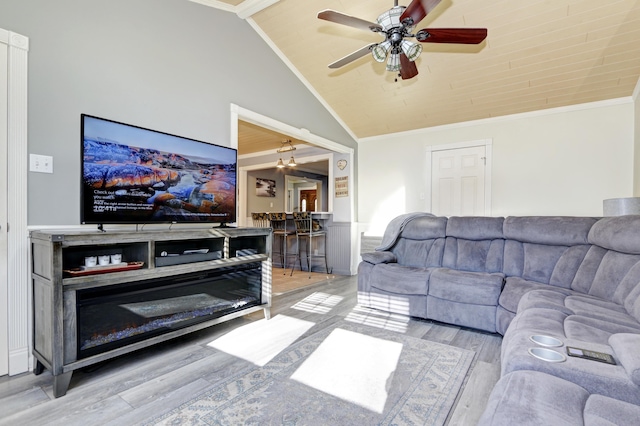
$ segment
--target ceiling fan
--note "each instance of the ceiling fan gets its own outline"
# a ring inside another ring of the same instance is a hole
[[[386,67],[388,71],[398,72],[402,79],[409,79],[415,77],[418,73],[415,61],[422,51],[422,46],[407,39],[414,38],[419,42],[430,43],[480,44],[487,36],[487,28],[447,28],[437,29],[425,28],[413,33],[414,26],[426,17],[443,0],[413,0],[407,7],[398,5],[398,0],[395,0],[393,8],[381,14],[374,23],[336,11],[327,9],[318,13],[318,18],[332,22],[360,29],[381,33],[385,38],[383,42],[370,44],[330,64],[328,68],[339,68],[351,62],[364,56],[370,52],[376,62],[383,62],[388,59]]]

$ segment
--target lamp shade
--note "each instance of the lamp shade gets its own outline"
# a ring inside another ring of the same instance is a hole
[[[621,198],[605,199],[603,202],[603,210],[604,216],[636,215],[640,214],[640,197],[627,197],[625,198]]]
[[[291,167],[295,167],[297,165],[295,161],[293,156],[292,155],[287,165]]]
[[[278,168],[284,168],[285,166],[283,162],[282,158],[279,158],[279,159],[276,166]]]

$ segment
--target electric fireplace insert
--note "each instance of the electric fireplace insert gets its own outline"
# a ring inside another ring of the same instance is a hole
[[[80,359],[124,346],[175,330],[213,319],[252,306],[262,305],[261,262],[233,266],[137,282],[79,290],[76,295],[77,335],[77,357]]]

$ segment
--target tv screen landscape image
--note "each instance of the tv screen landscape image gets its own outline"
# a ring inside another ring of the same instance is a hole
[[[87,224],[143,223],[163,222],[167,223],[198,222],[229,223],[236,221],[236,173],[237,153],[234,149],[83,114],[81,118],[82,151],[81,156],[82,179],[81,192],[81,222]]]

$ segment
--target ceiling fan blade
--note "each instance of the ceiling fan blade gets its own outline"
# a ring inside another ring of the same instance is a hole
[[[378,44],[374,43],[369,45],[365,46],[358,50],[328,65],[328,67],[332,69],[339,68],[350,63],[351,62],[364,56],[371,52],[372,48]]]
[[[400,17],[400,22],[402,22],[406,19],[411,19],[411,23],[408,25],[414,25],[418,23],[424,19],[428,13],[429,13],[436,7],[437,7],[441,0],[413,0],[407,7],[403,13]]]
[[[332,10],[327,9],[319,12],[317,16],[320,19],[356,28],[366,30],[377,32],[383,29],[379,24],[370,22],[365,20],[348,15]]]
[[[400,54],[400,74],[402,79],[405,80],[410,79],[414,77],[418,74],[417,66],[416,66],[415,62],[409,60],[407,56],[402,52]]]
[[[483,28],[454,28],[432,29],[426,28],[416,32],[416,40],[421,42],[432,43],[447,43],[470,44],[480,44],[487,36],[487,29]]]

